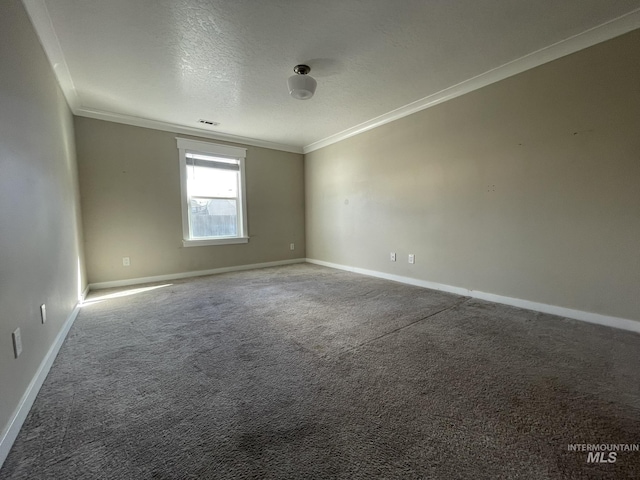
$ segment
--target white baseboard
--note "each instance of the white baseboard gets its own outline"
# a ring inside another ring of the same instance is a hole
[[[90,286],[89,283],[83,291],[82,291],[80,299],[79,298],[80,303],[84,302],[90,290]]]
[[[54,342],[44,358],[22,397],[18,406],[0,435],[0,469],[8,455],[11,448],[17,437],[20,430],[57,355],[64,341],[80,310],[79,304],[77,304],[63,325]]]
[[[305,263],[306,259],[302,258],[293,259],[277,261],[255,264],[243,265],[219,268],[215,269],[194,271],[154,276],[136,278],[132,279],[102,282],[92,283],[88,286],[89,290],[96,290],[110,288],[114,288],[149,283],[188,278],[192,277],[212,275],[236,271],[248,270],[301,263]]]
[[[578,320],[640,333],[640,321],[638,321],[577,310],[515,298],[509,297],[432,282],[382,272],[343,265],[307,258],[306,262],[319,265],[403,283],[480,299],[521,308]]]
[[[90,289],[108,288],[200,276],[308,262],[314,264],[417,286],[456,294],[559,316],[640,333],[640,322],[638,321],[609,316],[493,294],[397,275],[306,258],[307,259],[295,259],[190,272],[109,282],[90,284],[83,294],[83,298]],[[10,450],[63,343],[78,314],[80,306],[76,305],[64,324],[22,397],[20,403],[0,436],[0,469]]]
[[[80,304],[77,304],[67,319],[22,397],[18,406],[0,436],[0,469],[9,453],[47,375],[64,341],[80,310]],[[294,259],[206,270],[132,279],[127,280],[89,284],[81,294],[81,299],[84,300],[90,290],[95,289],[108,288],[160,281],[202,276],[237,271],[264,268],[305,262],[304,258]]]

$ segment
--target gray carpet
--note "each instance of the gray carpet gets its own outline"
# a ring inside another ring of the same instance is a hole
[[[639,478],[640,452],[618,454],[616,463],[587,464],[587,453],[568,452],[568,443],[640,444],[640,335],[462,297],[305,264],[191,279],[126,296],[96,300],[115,291],[94,291],[89,299],[97,301],[82,309],[0,474],[0,479],[92,479],[407,478],[462,479]]]

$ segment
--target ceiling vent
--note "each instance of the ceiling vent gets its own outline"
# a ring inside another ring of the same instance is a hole
[[[219,124],[221,123],[208,120],[201,119],[197,121],[202,124],[215,127],[221,125]]]

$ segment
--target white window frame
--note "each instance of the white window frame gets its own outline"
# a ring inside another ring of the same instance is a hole
[[[248,243],[249,239],[247,219],[245,176],[245,169],[246,149],[232,146],[199,141],[176,137],[179,152],[182,213],[183,245],[185,247]],[[238,160],[240,176],[238,197],[240,202],[239,211],[239,229],[238,236],[202,239],[194,239],[190,238],[189,217],[189,202],[187,190],[187,170],[186,157],[187,153],[217,156]]]

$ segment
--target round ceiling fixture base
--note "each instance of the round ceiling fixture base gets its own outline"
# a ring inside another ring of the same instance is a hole
[[[302,64],[298,65],[296,65],[293,70],[294,70],[295,73],[301,75],[305,75],[309,73],[311,69],[310,68],[309,66]]]

